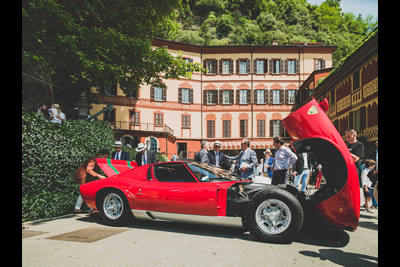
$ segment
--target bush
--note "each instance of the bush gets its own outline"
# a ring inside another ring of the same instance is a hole
[[[73,181],[73,176],[77,168],[90,156],[95,155],[103,148],[113,151],[114,135],[112,129],[105,123],[101,121],[77,121],[71,120],[67,121],[62,125],[58,125],[47,122],[42,116],[32,113],[31,114],[23,112],[22,117],[22,221],[41,219],[72,213],[75,202],[79,194],[79,185]]]

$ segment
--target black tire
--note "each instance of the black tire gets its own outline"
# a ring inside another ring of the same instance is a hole
[[[122,226],[126,225],[132,221],[134,217],[133,216],[128,202],[124,194],[120,191],[116,189],[108,189],[100,193],[99,200],[97,204],[98,209],[103,220],[107,225],[116,226]]]
[[[264,190],[256,194],[250,202],[247,214],[247,224],[251,233],[255,235],[259,240],[270,243],[290,243],[301,229],[303,224],[304,216],[302,207],[300,203],[293,194],[287,191],[274,186],[269,189]]]

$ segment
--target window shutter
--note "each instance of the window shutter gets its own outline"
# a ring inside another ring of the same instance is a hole
[[[189,89],[189,96],[190,94],[189,98],[191,98],[189,100],[190,104],[193,104],[193,89]]]
[[[206,60],[203,60],[203,67],[205,70],[207,66],[206,65]]]
[[[325,60],[322,60],[322,69],[325,69]]]
[[[251,103],[250,102],[250,90],[247,90],[247,96],[246,101],[247,99],[247,104]]]
[[[193,58],[190,58],[189,61],[191,63],[193,63]]]
[[[207,103],[207,90],[204,90],[203,93],[203,105],[206,105]]]
[[[233,74],[234,72],[233,68],[234,64],[233,62],[235,61],[231,60],[230,61],[230,74]]]
[[[247,73],[250,74],[251,67],[251,63],[250,59],[247,59]]]
[[[153,101],[154,101],[154,95],[155,95],[154,91],[154,87],[152,86],[150,89],[150,100]]]
[[[271,90],[273,89],[269,90],[269,103],[272,104],[273,104],[273,90]]]
[[[264,96],[264,104],[267,104],[268,102],[268,90],[266,89],[267,90],[263,90]]]
[[[269,61],[269,73],[272,74],[273,72],[273,61],[271,58]]]
[[[214,90],[214,104],[217,105],[218,103],[218,91],[216,90]]]
[[[297,74],[300,73],[300,62],[297,58],[296,60],[296,72]]]
[[[162,89],[163,97],[163,101],[166,102],[167,100],[166,93],[167,89],[165,88]]]
[[[267,73],[268,71],[268,59],[266,58],[264,62],[264,73]]]
[[[223,90],[219,90],[219,103],[218,104],[222,105],[223,103]]]
[[[257,72],[257,59],[253,60],[253,73],[256,74]]]
[[[288,104],[288,90],[284,90],[284,104]]]
[[[239,59],[237,59],[236,62],[236,74],[239,74]]]
[[[283,60],[282,59],[280,60],[279,73],[282,74],[283,72]]]
[[[286,73],[287,75],[288,71],[288,61],[286,58],[284,61],[284,73]]]
[[[236,104],[239,104],[240,102],[240,91],[238,88],[236,91]]]
[[[273,120],[270,120],[270,137],[274,137],[273,134]]]
[[[259,94],[261,90],[254,90],[253,93],[254,91],[253,98],[253,103],[257,103],[255,104],[259,103],[257,101],[258,94]]]
[[[234,90],[230,90],[230,94],[229,101],[230,104],[234,104]]]
[[[178,88],[178,102],[181,103],[182,103],[182,88]]]
[[[219,73],[217,74],[222,74],[223,73],[222,70],[223,61],[221,60],[219,60]]]
[[[279,91],[280,97],[280,104],[283,104],[284,102],[284,90],[280,89]]]
[[[214,70],[213,70],[216,75],[217,73],[217,60],[214,60],[213,62],[213,66]]]

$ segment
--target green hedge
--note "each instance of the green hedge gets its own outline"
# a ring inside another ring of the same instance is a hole
[[[79,185],[74,182],[72,178],[76,170],[89,156],[95,155],[103,148],[113,151],[114,135],[112,130],[107,123],[99,121],[86,122],[88,121],[72,120],[67,121],[62,125],[58,125],[47,122],[42,117],[32,113],[22,113],[22,220],[25,221],[53,217],[71,213],[73,210],[76,199],[79,194]]]
[[[89,156],[96,155],[103,147],[111,152],[115,150],[113,146],[115,140],[113,130],[105,123],[101,121],[94,121],[68,120],[62,125],[53,124],[46,121],[40,116],[36,114],[23,112],[22,117],[22,221],[28,221],[59,216],[72,212],[79,193],[79,185],[73,181],[73,176],[76,170]],[[130,155],[131,160],[135,159],[136,152],[134,148],[124,148]],[[166,156],[157,153],[156,157],[160,162],[169,161]]]

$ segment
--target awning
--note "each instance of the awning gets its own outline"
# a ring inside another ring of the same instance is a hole
[[[273,141],[250,141],[250,145],[251,149],[262,149],[273,148]],[[227,141],[225,142],[221,142],[222,144],[221,150],[237,150],[241,149],[241,142],[236,141],[232,141],[232,142]],[[215,142],[209,142],[210,146],[211,146],[210,149],[213,149],[214,143]]]

